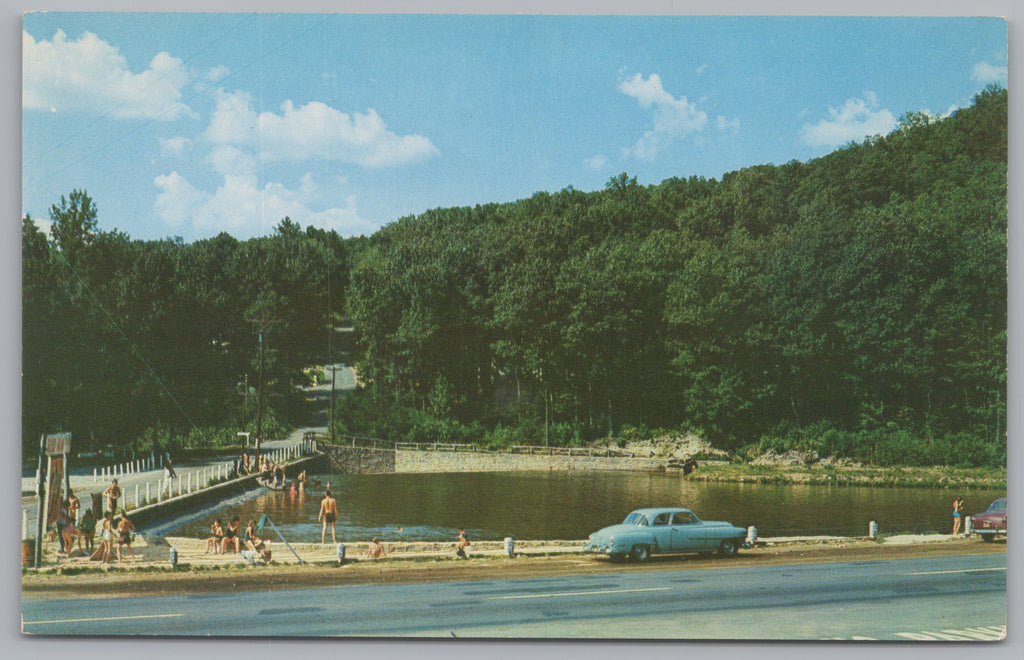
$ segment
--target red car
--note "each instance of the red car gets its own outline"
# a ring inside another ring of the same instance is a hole
[[[997,534],[1006,535],[1006,513],[1007,497],[994,500],[985,512],[972,515],[971,520],[973,532],[979,534],[983,541],[989,542],[993,541]]]

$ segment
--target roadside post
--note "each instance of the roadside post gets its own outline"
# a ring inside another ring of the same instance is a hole
[[[511,537],[505,537],[504,542],[504,548],[506,553],[509,558],[514,558],[515,554],[514,549],[515,548],[514,539]]]
[[[59,510],[62,487],[70,493],[70,476],[67,470],[67,460],[71,445],[71,432],[66,432],[48,435],[41,435],[38,463],[38,474],[37,493],[38,501],[37,534],[35,541],[33,563],[35,568],[40,568],[42,561],[42,545],[46,525],[51,517],[56,521]],[[48,464],[45,488],[44,486],[42,466],[45,455],[48,459]]]
[[[338,543],[336,551],[337,551],[337,560],[339,564],[344,564],[345,560],[346,548],[344,543]]]
[[[874,539],[878,534],[879,529],[877,521],[871,521],[869,524],[869,538]]]
[[[44,485],[42,473],[43,464],[46,447],[46,436],[41,434],[38,460],[37,477],[37,496],[38,506],[35,545],[33,551],[33,566],[38,569],[41,565],[42,542],[44,531]]]

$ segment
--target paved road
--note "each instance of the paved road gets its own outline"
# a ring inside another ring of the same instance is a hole
[[[800,640],[843,639],[913,640],[929,639],[996,640],[1006,624],[1006,556],[990,555],[743,568],[729,567],[699,570],[620,572],[559,577],[422,584],[341,586],[285,591],[134,598],[23,600],[23,628],[26,633],[53,635],[222,635],[271,636],[568,637],[579,638],[782,639]]]

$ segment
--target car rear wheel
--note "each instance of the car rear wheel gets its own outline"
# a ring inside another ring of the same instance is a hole
[[[643,545],[633,546],[630,556],[633,561],[640,562],[646,561],[649,557],[650,552],[648,547]]]
[[[736,555],[738,550],[737,544],[732,540],[727,539],[722,541],[718,551],[720,556],[728,557],[732,557]]]
[[[995,534],[980,534],[981,537],[984,542],[993,542],[995,539]]]
[[[626,557],[626,553],[609,553],[609,560],[615,563],[620,563],[624,561]]]

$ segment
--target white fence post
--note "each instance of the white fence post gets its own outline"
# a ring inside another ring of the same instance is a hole
[[[98,475],[97,470],[98,469],[94,468],[93,473],[93,483],[96,483],[97,481]]]
[[[22,541],[26,540],[28,536],[28,523],[29,525],[28,516],[28,511],[25,509],[23,509],[22,522]]]
[[[192,492],[192,472],[187,473],[187,492],[190,493]]]
[[[149,503],[151,498],[150,491],[150,482],[146,481],[145,492],[145,500],[147,504]]]
[[[135,508],[139,508],[140,504],[140,486],[137,482],[135,485]]]

